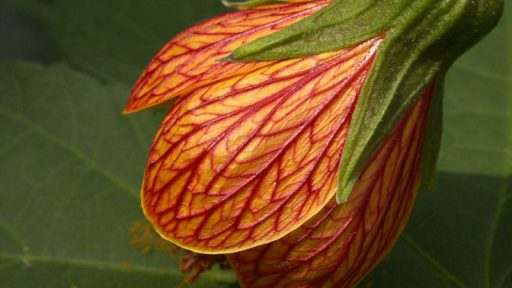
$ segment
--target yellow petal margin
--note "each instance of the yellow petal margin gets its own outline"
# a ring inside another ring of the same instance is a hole
[[[322,0],[304,2],[276,4],[259,7],[255,9],[234,12],[205,21],[183,32],[169,42],[154,58],[143,72],[134,87],[123,113],[129,113],[164,104],[176,96],[188,93],[199,87],[231,76],[244,74],[265,66],[273,62],[263,62],[244,64],[222,61],[222,59],[228,56],[237,48],[260,37],[268,35],[294,23],[316,12],[327,5],[329,1]]]
[[[159,129],[150,152],[142,193],[142,201],[145,214],[163,237],[187,249],[200,253],[219,254],[236,252],[274,241],[296,229],[322,209],[337,191],[337,181],[340,157],[356,101],[381,40],[377,37],[349,49],[297,59],[275,62],[257,70],[198,88],[190,94],[179,99]]]
[[[244,288],[292,287],[311,288],[323,287],[348,288],[355,287],[388,252],[407,222],[414,203],[420,179],[420,166],[422,138],[432,89],[429,89],[420,100],[404,118],[375,154],[363,172],[347,202],[342,205],[337,205],[334,199],[319,213],[305,224],[288,235],[272,243],[228,256],[231,264]]]

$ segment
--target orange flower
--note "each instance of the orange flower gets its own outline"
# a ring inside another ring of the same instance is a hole
[[[150,107],[166,105],[175,97],[175,102],[156,135],[151,148],[142,190],[142,205],[145,215],[164,238],[188,250],[206,254],[226,254],[243,287],[354,287],[390,249],[408,219],[420,180],[420,163],[423,133],[433,86],[429,87],[417,103],[410,109],[368,162],[346,203],[337,205],[335,196],[338,186],[339,164],[357,101],[384,36],[376,36],[357,45],[336,51],[296,59],[241,63],[223,60],[235,49],[246,43],[284,28],[318,11],[330,1],[318,0],[270,5],[231,13],[206,21],[187,30],[169,42],[150,63],[134,87],[125,112],[134,112]]]
[[[429,89],[420,101],[402,120],[390,137],[382,144],[378,151],[367,165],[346,203],[338,205],[333,197],[323,209],[304,224],[284,237],[271,243],[230,255],[228,259],[238,275],[243,287],[355,287],[372,268],[387,254],[406,224],[412,209],[420,182],[420,164],[423,128],[428,110]]]
[[[316,0],[293,4],[285,4],[262,7],[251,10],[231,13],[205,21],[185,31],[174,38],[155,56],[133,88],[132,93],[124,112],[129,113],[162,104],[179,95],[184,95],[199,87],[237,75],[243,74],[265,66],[271,63],[256,63],[242,65],[220,60],[230,55],[233,50],[260,37],[271,34],[316,12],[328,4],[329,0]]]

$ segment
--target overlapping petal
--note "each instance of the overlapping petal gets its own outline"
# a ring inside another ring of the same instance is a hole
[[[147,217],[155,226],[162,236],[183,247],[197,252],[217,254],[236,252],[276,240],[296,229],[324,207],[337,191],[337,178],[341,153],[355,103],[381,40],[376,38],[349,49],[297,59],[276,62],[258,70],[199,88],[189,95],[181,98],[164,121],[156,136],[150,152],[142,194],[143,207]]]
[[[420,178],[420,163],[423,131],[427,113],[431,90],[430,88],[411,111],[405,116],[392,134],[381,146],[367,166],[357,183],[347,203],[338,206],[334,199],[319,213],[304,225],[285,237],[272,243],[228,256],[232,266],[236,270],[243,287],[249,288],[264,287],[332,287],[343,288],[355,287],[358,283],[390,249],[407,221],[413,205]]]
[[[235,49],[257,38],[268,35],[300,20],[316,12],[328,4],[329,0],[316,0],[307,2],[297,1],[259,7],[254,9],[234,12],[208,20],[193,27],[180,34],[169,42],[155,57],[143,72],[133,89],[124,112],[128,113],[163,104],[178,95],[187,93],[203,85],[217,81],[233,75],[240,75],[268,65],[273,62],[262,62],[242,64],[221,60],[230,54]]]

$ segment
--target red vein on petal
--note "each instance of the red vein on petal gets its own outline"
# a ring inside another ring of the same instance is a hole
[[[421,141],[431,89],[429,89],[423,98],[404,118],[392,134],[381,147],[361,176],[354,193],[346,204],[337,207],[333,199],[323,210],[301,227],[287,236],[272,243],[234,254],[228,256],[244,287],[354,287],[388,251],[403,228],[406,220],[411,211],[419,181],[419,166],[421,153]]]
[[[211,104],[214,102],[218,102],[223,99],[233,95],[250,91],[269,83],[271,83],[274,81],[267,81],[259,85],[250,86],[250,89],[240,89],[240,91],[229,93],[224,96],[213,101],[207,104]],[[237,110],[236,113],[242,113],[238,111],[246,112],[248,110],[252,110],[252,111],[256,110],[253,106],[261,107],[276,100],[271,97],[269,101],[266,97],[263,101],[252,105],[246,109]],[[223,120],[227,117],[223,115],[218,118],[214,119],[216,121],[206,122],[197,128],[200,128],[210,125]],[[193,133],[198,131],[200,129],[195,129],[184,135],[182,139],[184,141],[188,139],[187,137],[191,136]],[[235,125],[228,130],[220,136],[227,134],[232,131],[232,128],[235,128]],[[301,76],[305,74],[305,72],[302,72],[292,76]],[[351,82],[352,78],[350,78],[342,84],[347,84]],[[348,57],[346,58],[342,58],[339,60],[348,60],[352,57]],[[286,91],[286,89],[282,91],[279,91],[287,94],[291,94]],[[186,115],[182,115],[176,119],[179,120]],[[362,71],[356,71],[352,76],[352,77],[356,74]],[[284,80],[289,80],[291,76],[289,77],[285,77]],[[215,140],[212,144],[212,146],[218,143]],[[196,108],[189,110],[189,112],[198,109]],[[321,69],[317,69],[311,72],[314,72],[317,70],[323,70]],[[316,94],[319,94],[324,91],[320,91]],[[175,144],[180,144],[181,140],[178,142]],[[311,113],[314,115],[319,113]],[[334,63],[330,62],[331,66]],[[225,114],[228,115],[234,115],[232,114]],[[354,56],[353,54],[348,56]],[[171,182],[174,179],[170,179]],[[151,189],[155,189],[152,186]],[[323,66],[319,68],[324,68]],[[202,105],[197,106],[201,107]],[[275,111],[276,109],[272,110]],[[246,143],[247,141],[243,142]]]
[[[146,214],[164,237],[191,250],[213,253],[223,253],[237,251],[272,241],[291,231],[315,214],[329,200],[336,190],[335,173],[354,104],[380,40],[371,40],[353,49],[354,53],[339,52],[298,60],[283,61],[263,70],[269,72],[279,71],[282,66],[310,59],[315,59],[307,73],[299,71],[291,79],[288,74],[284,83],[273,73],[266,75],[259,71],[237,78],[199,89],[179,103],[165,120],[154,142],[149,162],[142,196]],[[275,179],[271,199],[262,194],[271,179]],[[241,91],[238,95],[231,90],[233,83],[243,83],[252,89],[247,90],[237,87]],[[208,109],[219,112],[222,121],[217,122]],[[225,114],[232,114],[238,110],[246,112],[240,116],[224,118]],[[229,102],[233,99],[243,104],[229,108]],[[323,123],[322,119],[333,121],[334,125]],[[266,95],[265,88],[275,92]],[[288,212],[291,207],[297,208],[292,213]],[[321,175],[329,179],[319,181]],[[310,148],[300,147],[302,142]],[[203,105],[205,101],[213,100],[207,105]],[[226,123],[226,127],[215,128]],[[329,169],[325,175],[322,169]]]
[[[268,65],[273,62],[245,63],[221,62],[219,60],[229,55],[233,50],[250,41],[277,31],[312,14],[327,5],[328,1],[313,1],[306,3],[289,3],[270,5],[256,9],[234,12],[207,20],[183,32],[166,44],[150,63],[139,78],[133,89],[124,112],[131,113],[150,107],[160,105],[180,94],[185,94],[201,86],[233,76],[249,72]]]

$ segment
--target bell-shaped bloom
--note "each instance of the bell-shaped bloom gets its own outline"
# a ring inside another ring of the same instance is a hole
[[[355,287],[390,249],[405,225],[412,209],[420,182],[420,165],[423,135],[430,89],[417,104],[405,116],[393,132],[381,146],[365,168],[346,203],[338,205],[333,196],[322,210],[300,227],[284,237],[274,242],[227,256],[231,264],[238,274],[243,287]]]
[[[345,170],[343,159],[349,134],[353,132],[361,99],[374,69],[381,69],[382,62],[376,60],[391,34],[384,30],[353,44],[324,52],[295,57],[248,62],[229,61],[228,57],[237,49],[255,40],[286,28],[325,8],[331,1],[291,1],[234,12],[208,20],[187,30],[170,41],[151,62],[137,82],[125,110],[129,113],[156,106],[172,106],[157,133],[151,147],[142,189],[142,205],[145,215],[162,237],[186,249],[202,254],[226,254],[243,287],[354,287],[379,261],[390,249],[407,222],[421,181],[422,152],[428,116],[436,85],[432,79],[420,89],[418,96],[389,124],[389,129],[368,156],[344,203],[338,204],[336,194],[345,183],[340,183],[340,172]]]

